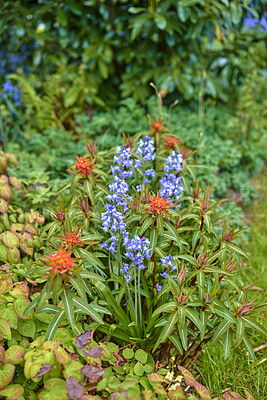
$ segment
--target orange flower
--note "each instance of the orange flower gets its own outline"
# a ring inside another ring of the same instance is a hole
[[[151,213],[163,214],[169,211],[167,209],[171,207],[168,201],[169,200],[166,200],[158,194],[157,196],[152,196],[150,199],[148,212]]]
[[[154,131],[159,132],[161,131],[163,127],[163,123],[160,121],[156,121],[152,123],[152,130]]]
[[[77,163],[73,165],[75,165],[75,169],[82,173],[87,179],[88,175],[92,175],[92,168],[94,164],[94,163],[87,158],[86,157],[82,157],[78,158],[77,156]]]
[[[56,250],[58,251],[54,254],[49,254],[47,262],[48,266],[49,265],[53,267],[48,271],[62,274],[69,271],[73,270],[75,268],[74,261],[76,260],[71,257],[71,253],[67,252],[64,250]]]
[[[176,147],[176,143],[177,145],[180,141],[177,138],[173,137],[169,137],[165,139],[165,143],[164,144],[166,147],[172,149],[170,148],[175,149]]]
[[[67,237],[64,237],[63,240],[66,244],[68,246],[72,247],[77,244],[77,245],[81,245],[82,243],[82,241],[80,239],[80,235],[77,235],[75,231],[73,232],[68,234]]]

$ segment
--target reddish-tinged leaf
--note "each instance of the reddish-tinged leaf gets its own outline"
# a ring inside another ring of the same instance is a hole
[[[34,248],[30,246],[28,240],[26,239],[22,239],[20,242],[20,247],[22,250],[23,251],[27,254],[31,256],[33,255]]]
[[[71,359],[67,352],[62,347],[58,347],[55,351],[55,355],[57,360],[63,365],[68,361]]]
[[[5,357],[5,347],[4,349],[3,345],[0,344],[0,362],[3,362]]]
[[[201,384],[196,381],[194,385],[195,388],[197,392],[200,396],[201,400],[211,400],[211,396],[207,388]]]
[[[20,254],[19,250],[15,247],[13,248],[9,248],[7,251],[7,258],[8,262],[10,262],[12,264],[17,264],[20,258]]]
[[[167,381],[164,376],[161,375],[157,373],[151,373],[150,375],[149,373],[148,379],[155,382],[167,382]]]
[[[19,166],[18,165],[18,161],[15,155],[10,153],[6,153],[6,157],[11,164],[15,167]]]
[[[14,375],[15,370],[15,366],[11,364],[5,364],[0,367],[0,389],[2,389],[6,387],[12,380]]]
[[[24,317],[24,313],[27,307],[31,304],[30,300],[27,298],[23,296],[20,296],[16,298],[13,303],[13,307],[15,312],[20,319],[27,320],[31,320],[33,316],[33,311],[28,314],[25,316]]]
[[[246,396],[247,400],[254,400],[254,399],[250,393],[246,390],[244,390],[244,392]]]
[[[12,197],[12,191],[9,185],[7,184],[3,185],[0,185],[0,197],[4,199],[5,200],[9,201]]]
[[[8,183],[8,177],[5,175],[1,175],[0,180],[0,185],[4,185]]]
[[[13,232],[9,231],[6,231],[1,234],[1,238],[3,242],[6,246],[10,248],[17,247],[19,246],[19,240],[17,236]]]
[[[3,396],[8,398],[8,400],[15,400],[22,396],[22,395],[24,392],[24,390],[22,386],[18,384],[11,384],[4,388],[5,389],[0,390],[0,396]]]
[[[29,223],[25,223],[24,228],[25,226],[25,230],[31,234],[36,235],[40,234],[39,233],[38,229],[33,225]]]
[[[55,368],[55,365],[51,366],[50,364],[44,364],[42,368],[35,374],[33,378],[41,377],[41,376],[45,375],[49,372],[54,368]]]
[[[177,386],[175,390],[170,390],[168,393],[168,399],[171,400],[186,400],[186,397],[183,390],[181,386]]]
[[[15,177],[11,176],[12,177],[9,177],[10,182],[12,185],[14,187],[19,190],[23,189],[22,188],[22,186],[19,180]]]
[[[66,386],[68,397],[71,399],[80,399],[82,395],[83,395],[85,390],[83,385],[82,383],[78,383],[77,379],[74,377],[69,377],[66,381],[65,388]]]
[[[230,391],[226,392],[223,396],[225,399],[226,400],[244,400],[244,398],[240,395],[234,392]]]
[[[76,338],[76,347],[80,349],[82,349],[87,345],[91,343],[93,336],[93,330],[89,330],[91,331],[86,331],[77,337]]]
[[[11,340],[11,332],[10,327],[6,320],[0,317],[0,336],[5,339]]]
[[[14,345],[10,347],[9,347],[6,352],[5,355],[5,363],[12,363],[16,364],[21,362],[24,354],[24,351],[22,347],[18,345]]]
[[[8,281],[3,279],[1,279],[0,282],[0,294],[6,293],[5,292],[6,290],[8,285]]]
[[[84,355],[96,358],[99,358],[104,354],[105,350],[99,346],[94,347],[96,348],[90,349],[87,351],[84,350],[82,351]]]
[[[15,233],[15,231],[21,232],[24,228],[24,224],[18,223],[12,223],[10,229],[12,231]]]
[[[4,199],[0,199],[0,211],[2,214],[6,214],[8,211],[8,204]]]
[[[178,366],[178,369],[181,371],[185,381],[186,385],[193,387],[195,386],[195,383],[197,383],[193,376],[188,370],[181,366]]]

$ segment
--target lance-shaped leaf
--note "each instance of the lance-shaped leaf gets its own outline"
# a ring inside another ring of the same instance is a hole
[[[94,255],[95,254],[84,249],[79,249],[80,256],[82,256],[86,262],[88,262],[90,265],[95,266],[97,265],[98,266],[101,268],[105,268],[105,267],[101,260]],[[76,255],[76,252],[73,253]]]
[[[242,319],[245,323],[247,327],[253,328],[253,329],[258,331],[265,336],[267,336],[267,331],[260,325],[256,322],[245,316],[240,317],[242,318]]]
[[[157,244],[158,238],[158,233],[156,229],[151,229],[150,232],[150,248],[151,250],[150,253],[151,258],[155,250]]]
[[[181,340],[182,345],[185,351],[187,350],[187,327],[185,324],[183,328],[180,327],[180,325],[178,325],[179,332]]]
[[[231,348],[232,346],[232,331],[233,330],[229,329],[225,332],[224,336],[223,349],[224,360],[225,359],[227,359],[229,357]]]
[[[168,339],[172,342],[177,349],[182,356],[184,352],[182,347],[181,344],[180,340],[177,335],[171,334]]]
[[[167,313],[175,311],[177,308],[177,303],[173,301],[170,302],[165,304],[164,304],[156,309],[152,315],[151,318],[152,318],[161,313]]]
[[[99,304],[90,303],[90,307],[92,308],[96,311],[100,313],[106,314],[108,315],[112,315],[112,313],[110,311],[103,307],[98,305]]]
[[[103,320],[97,312],[85,302],[82,299],[74,297],[73,299],[73,303],[77,309],[81,310],[82,313],[88,315],[97,322],[101,324],[105,324]]]
[[[48,327],[46,332],[45,339],[47,341],[52,340],[58,327],[65,317],[65,310],[62,310],[56,314],[55,315]]]
[[[173,312],[168,319],[167,324],[162,329],[155,345],[152,351],[153,352],[155,351],[160,343],[165,342],[168,337],[171,333],[175,325],[178,320],[178,312],[176,311],[177,312]]]
[[[69,276],[69,281],[76,290],[78,294],[83,300],[87,301],[87,298],[84,285],[82,279],[79,278],[79,276]]]
[[[245,324],[242,320],[242,318],[238,317],[238,321],[237,323],[236,330],[235,347],[236,347],[240,344],[243,338],[245,330]]]
[[[66,313],[68,319],[71,327],[74,331],[75,328],[74,315],[74,308],[73,304],[72,295],[70,289],[64,289],[63,292],[62,299],[63,303]]]
[[[205,330],[204,332],[204,327],[201,323],[199,319],[199,315],[198,312],[189,308],[185,308],[185,311],[187,316],[194,324],[199,330],[202,338],[203,336],[204,338]]]
[[[95,273],[91,272],[87,271],[89,272],[80,272],[79,275],[81,278],[94,280],[99,281],[97,280],[104,281],[106,280],[101,276]]]
[[[212,339],[212,343],[214,343],[233,325],[233,322],[228,320],[226,320],[224,319],[219,325],[217,329],[215,331]]]
[[[121,307],[120,304],[118,304],[116,300],[107,286],[103,283],[99,281],[95,282],[94,281],[95,286],[105,299],[108,303],[110,307],[112,307],[114,313],[119,320],[122,325],[127,329],[131,321],[130,321],[128,317],[124,312]]]
[[[255,354],[253,348],[253,347],[249,341],[246,335],[244,333],[243,340],[243,341],[245,345],[252,360],[255,361]]]
[[[56,304],[59,296],[62,285],[62,276],[61,274],[57,274],[54,279],[53,281],[52,290],[52,299],[54,304]]]
[[[197,262],[192,256],[188,255],[179,255],[175,256],[175,258],[182,259],[189,262],[190,264],[195,266],[198,267],[198,263]]]

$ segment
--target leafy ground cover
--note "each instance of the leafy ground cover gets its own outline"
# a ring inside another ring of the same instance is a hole
[[[266,337],[256,333],[252,338],[253,346],[256,350],[256,360],[253,364],[242,349],[235,349],[231,357],[228,361],[223,360],[223,355],[219,347],[208,347],[201,358],[198,371],[201,375],[203,380],[213,393],[218,393],[229,386],[237,391],[243,387],[247,387],[250,392],[253,393],[255,399],[266,399]],[[248,270],[241,274],[249,301],[256,297],[264,302],[266,298],[267,283],[266,278],[266,257],[267,223],[266,219],[267,211],[267,200],[266,191],[267,173],[265,169],[257,178],[253,179],[253,183],[259,194],[253,206],[245,208],[246,221],[249,226],[249,239],[245,247],[249,254],[249,258],[247,262]],[[266,313],[261,313],[258,319],[266,326]],[[251,286],[250,278],[253,283]]]

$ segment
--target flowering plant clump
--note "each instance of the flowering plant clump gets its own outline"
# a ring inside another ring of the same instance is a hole
[[[166,137],[171,137],[167,129],[144,135],[136,135],[129,146],[123,145],[113,149],[113,161],[109,153],[94,151],[94,177],[84,166],[83,178],[78,174],[60,190],[70,190],[70,203],[59,210],[53,209],[54,221],[45,227],[52,247],[60,252],[50,257],[50,276],[44,290],[35,301],[37,311],[47,311],[55,314],[46,337],[50,339],[62,320],[66,317],[74,330],[95,329],[100,337],[107,335],[122,346],[134,342],[141,348],[147,348],[157,360],[166,360],[174,356],[176,365],[195,360],[206,343],[221,340],[227,358],[232,345],[244,343],[253,359],[254,355],[248,336],[250,329],[265,330],[254,321],[253,316],[259,306],[255,303],[246,305],[245,294],[237,273],[241,270],[240,257],[246,256],[235,241],[240,231],[228,230],[217,217],[216,206],[220,203],[211,201],[211,191],[202,194],[197,186],[191,188],[187,183],[187,174],[192,172],[190,161],[191,149],[185,149],[177,137],[174,149],[166,145]],[[44,277],[44,267],[40,265],[40,271]]]
[[[89,176],[87,175],[92,175],[92,168],[94,164],[91,160],[85,157],[77,157],[77,163],[73,164],[75,165],[75,170],[79,172],[87,178]]]

